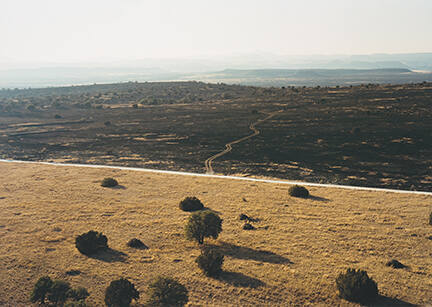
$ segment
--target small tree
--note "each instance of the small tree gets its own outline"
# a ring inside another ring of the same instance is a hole
[[[159,277],[149,285],[149,296],[150,296],[148,304],[151,306],[158,306],[162,307],[169,306],[184,306],[188,301],[188,291],[185,286],[181,284],[172,278]]]
[[[346,273],[339,274],[336,280],[336,285],[338,289],[340,297],[349,301],[364,303],[370,302],[375,300],[378,296],[378,292],[377,283],[372,279],[368,275],[364,270],[347,269]]]
[[[49,276],[45,276],[40,278],[39,279],[35,284],[32,292],[30,297],[30,301],[34,303],[39,301],[40,305],[45,303],[45,299],[53,283],[53,282]]]
[[[107,237],[101,233],[92,230],[88,232],[80,235],[76,237],[75,243],[76,247],[81,253],[86,255],[90,255],[95,253],[101,249],[104,249],[108,247],[107,243],[108,241]]]
[[[222,230],[222,219],[218,215],[213,212],[207,210],[195,213],[191,215],[185,228],[186,238],[189,240],[196,240],[200,244],[204,244],[204,238],[209,237],[216,239]]]
[[[201,254],[197,257],[195,261],[197,262],[199,268],[203,271],[206,276],[215,277],[219,275],[222,271],[222,267],[224,259],[224,255],[220,252],[214,249],[208,248],[204,248],[201,252]]]
[[[70,284],[64,281],[60,280],[55,280],[52,284],[48,294],[48,300],[57,306],[58,305],[63,305],[66,300],[67,299],[70,288]]]
[[[139,292],[135,288],[134,284],[126,279],[122,278],[114,281],[113,280],[107,288],[105,292],[105,304],[110,307],[125,307],[130,306],[132,299],[138,300],[139,296]]]

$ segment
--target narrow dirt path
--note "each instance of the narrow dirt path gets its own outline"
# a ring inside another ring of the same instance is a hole
[[[232,150],[232,145],[239,143],[260,134],[260,132],[255,126],[263,122],[268,120],[273,117],[279,113],[283,111],[284,110],[280,110],[268,114],[268,116],[255,122],[250,124],[249,129],[253,131],[253,133],[249,135],[225,144],[226,149],[212,156],[205,160],[205,166],[207,175],[208,174],[213,174],[214,172],[212,166],[212,162],[216,159],[226,154]]]

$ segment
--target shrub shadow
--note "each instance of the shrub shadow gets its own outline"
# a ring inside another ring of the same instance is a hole
[[[119,189],[124,190],[127,188],[123,185],[117,185],[113,187],[110,188],[113,189]]]
[[[331,200],[326,198],[312,195],[311,196],[310,194],[308,198],[312,200],[326,202],[330,202]]]
[[[218,250],[225,255],[233,258],[263,262],[278,264],[292,264],[294,263],[287,258],[272,252],[263,250],[258,250],[246,247],[239,246],[229,243],[225,242],[221,242],[220,245],[209,245],[209,247],[214,248]]]
[[[106,249],[100,251],[94,254],[88,256],[91,258],[110,263],[113,262],[125,262],[127,258],[127,254],[124,253],[110,248],[106,248]]]
[[[265,285],[265,283],[260,280],[246,275],[242,273],[237,272],[223,271],[217,279],[222,281],[233,286],[240,287],[256,288]]]
[[[386,307],[399,306],[416,307],[420,305],[412,304],[411,303],[398,299],[380,295],[376,301],[366,304],[363,306],[374,307]]]

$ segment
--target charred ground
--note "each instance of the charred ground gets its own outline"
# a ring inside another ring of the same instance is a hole
[[[0,154],[2,158],[29,160],[61,161],[75,163],[92,163],[204,172],[204,160],[223,149],[226,143],[250,134],[249,125],[271,112],[284,110],[270,120],[256,126],[261,134],[234,146],[232,151],[212,163],[216,173],[243,174],[345,184],[431,191],[432,187],[432,83],[402,85],[366,85],[350,87],[307,87],[265,88],[195,82],[172,82],[168,83],[128,83],[55,88],[0,91]]]

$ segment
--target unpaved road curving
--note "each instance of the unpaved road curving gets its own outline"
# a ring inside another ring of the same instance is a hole
[[[255,126],[263,122],[268,120],[273,117],[279,113],[283,111],[284,110],[280,110],[268,114],[268,116],[255,122],[250,124],[249,128],[253,131],[253,133],[249,135],[225,144],[226,149],[212,156],[205,160],[205,166],[207,175],[208,174],[213,174],[214,172],[212,166],[212,162],[216,159],[226,154],[232,150],[232,145],[239,143],[260,134],[260,132]]]

